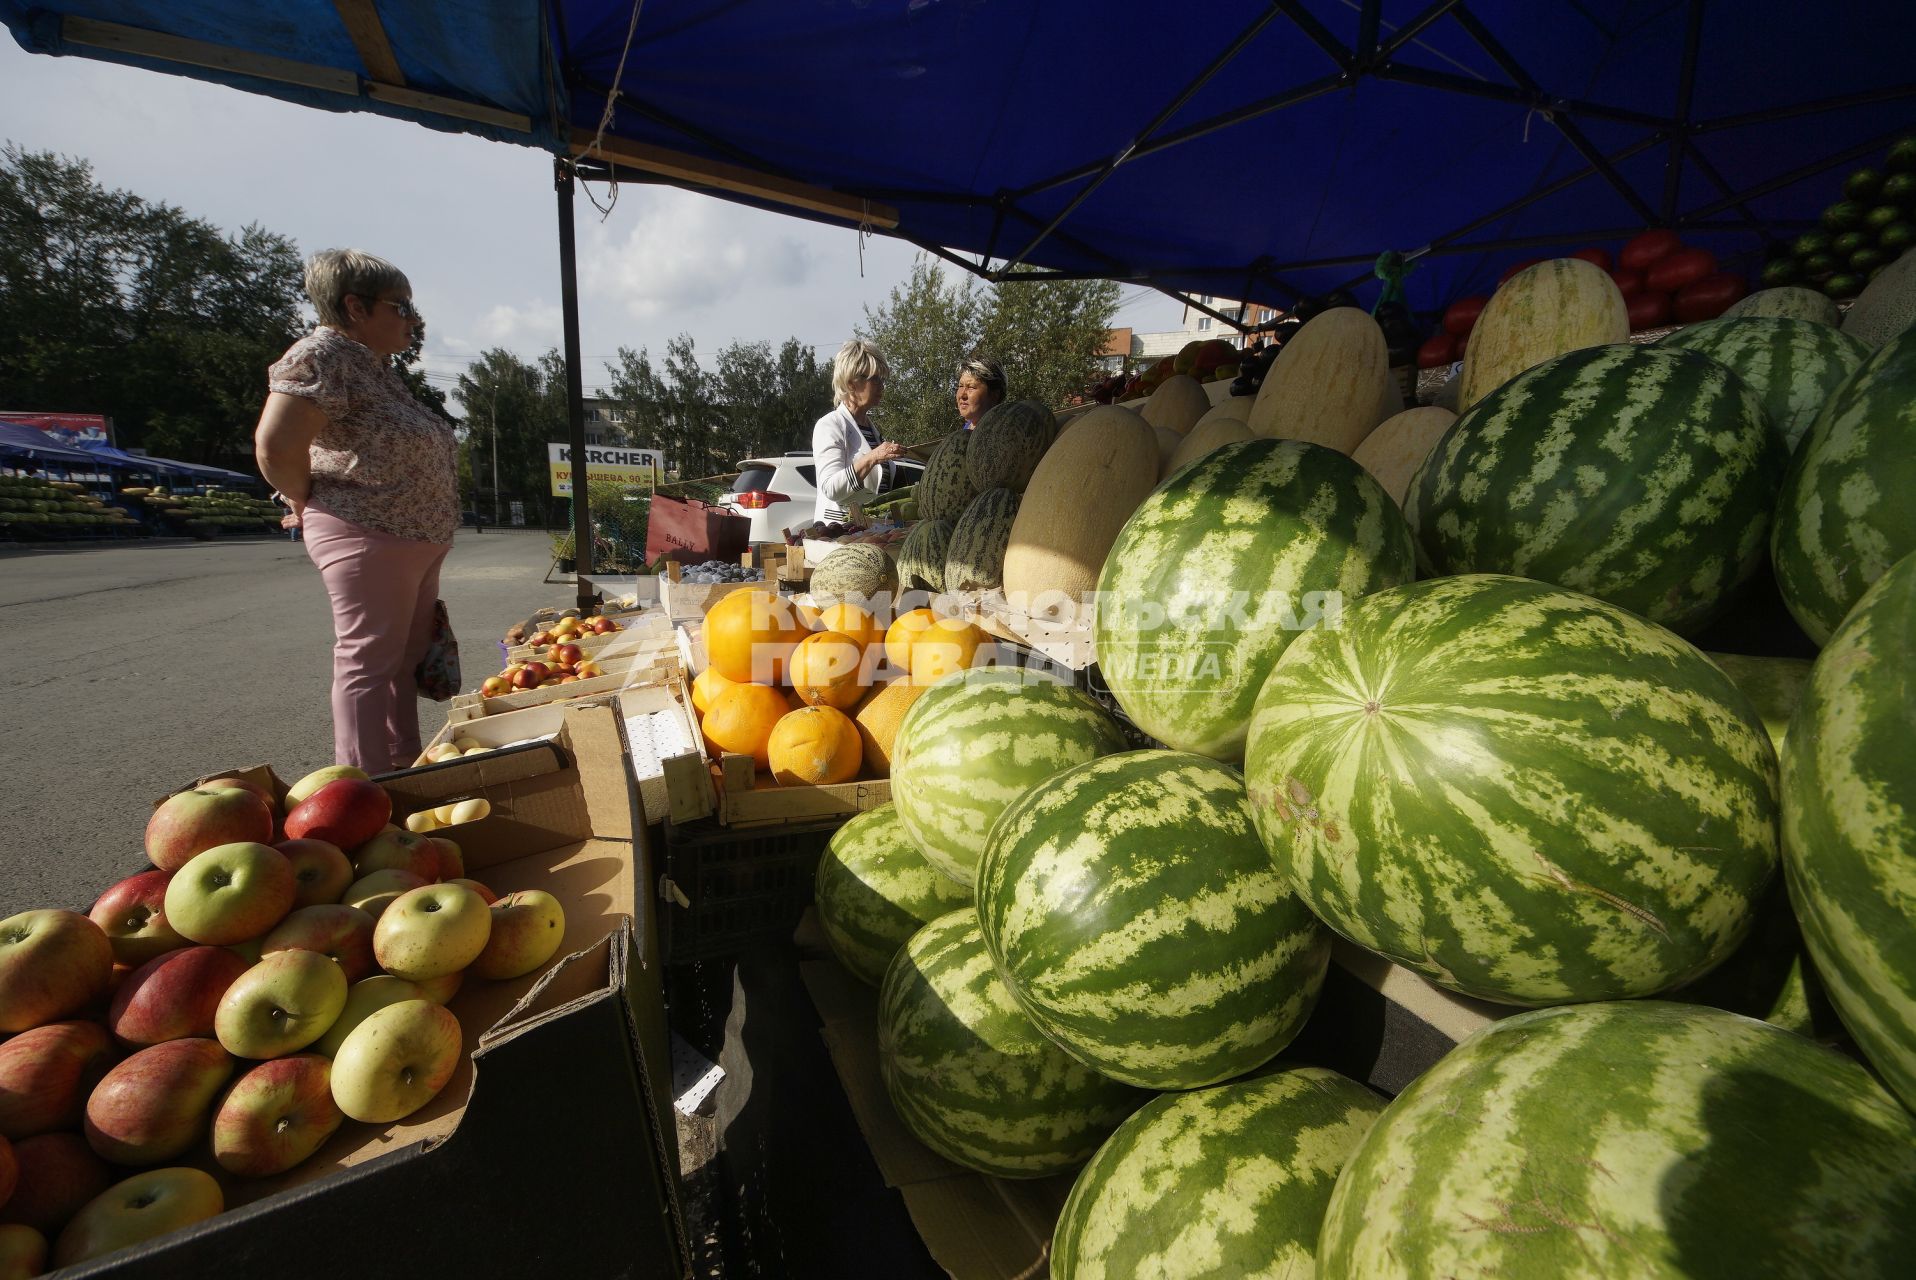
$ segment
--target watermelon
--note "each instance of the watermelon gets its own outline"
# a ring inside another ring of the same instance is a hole
[[[877,1034],[881,1078],[896,1112],[915,1136],[937,1153],[967,1168],[1003,1178],[1032,1178],[1066,1171],[1084,1162],[1149,1095],[1100,1076],[1048,1041],[1019,1009],[995,971],[978,930],[975,913],[967,908],[945,914],[916,933],[893,958],[880,989]]]
[[[1777,502],[1772,554],[1777,580],[1793,616],[1815,642],[1826,643],[1864,591],[1901,557],[1916,549],[1916,406],[1916,328],[1884,344],[1827,402],[1793,459]]]
[[[1816,966],[1842,1019],[1864,1053],[1906,1105],[1916,1111],[1916,552],[1904,557],[1867,592],[1817,660],[1807,692],[1792,721],[1783,761],[1783,849],[1790,894]]]
[[[1027,400],[999,404],[986,411],[978,421],[965,454],[965,466],[970,489],[976,495],[1001,487],[1020,494],[1058,431],[1055,415],[1038,402]]]
[[[1758,713],[1776,751],[1781,755],[1789,722],[1807,686],[1812,666],[1809,660],[1799,658],[1752,656],[1736,654],[1708,653],[1708,657],[1725,673],[1748,698]]]
[[[1809,320],[1767,316],[1717,319],[1683,327],[1662,340],[1661,346],[1697,351],[1725,365],[1742,378],[1757,395],[1772,426],[1782,432],[1787,448],[1794,450],[1826,401],[1872,353],[1861,342],[1827,325]]]
[[[1356,463],[1331,448],[1294,441],[1260,439],[1222,446],[1180,469],[1143,502],[1118,535],[1101,572],[1093,641],[1100,673],[1127,715],[1143,733],[1173,748],[1232,762],[1242,757],[1252,701],[1279,654],[1306,628],[1335,623],[1339,611],[1363,594],[1411,580],[1414,572],[1413,540],[1394,499]]]
[[[1122,1124],[1078,1175],[1053,1233],[1053,1280],[1126,1280],[1133,1277],[1234,1280],[1250,1276],[1311,1276],[1319,1228],[1338,1173],[1383,1109],[1383,1100],[1362,1085],[1320,1067],[1293,1067],[1207,1089],[1156,1096]]]
[[[1822,293],[1801,287],[1779,286],[1752,293],[1734,304],[1723,314],[1727,317],[1779,316],[1820,323],[1833,327],[1841,325],[1842,313],[1837,304]]]
[[[971,891],[937,871],[924,858],[899,821],[895,806],[888,803],[854,816],[833,835],[820,858],[815,875],[815,901],[819,921],[834,954],[852,974],[873,986],[879,985],[894,954],[924,924],[971,904]]]
[[[946,675],[916,700],[904,718],[892,751],[892,798],[906,831],[933,866],[962,885],[972,885],[988,831],[1001,812],[1025,790],[1074,765],[1125,749],[1118,723],[1088,695],[1034,669],[996,665]]]
[[[924,519],[915,524],[897,551],[897,572],[902,591],[942,592],[944,571],[952,528],[950,520]]]
[[[943,581],[945,592],[994,590],[1002,586],[1004,561],[1012,527],[1020,504],[1020,496],[1009,488],[993,488],[980,493],[966,508],[954,526],[948,543]]]
[[[972,433],[960,429],[949,434],[933,448],[927,459],[924,473],[915,487],[916,504],[922,519],[956,521],[976,494],[966,471],[966,456]]]
[[[1815,970],[1789,902],[1785,884],[1779,876],[1760,899],[1749,935],[1729,958],[1701,978],[1673,990],[1663,998],[1709,1006],[1752,1017],[1838,1047],[1847,1042],[1843,1027]]]
[[[1094,760],[1053,777],[1013,802],[992,826],[976,878],[978,918],[987,947],[1017,1002],[1047,1036],[1109,1077],[1150,1089],[1187,1089],[1213,1084],[1258,1067],[1289,1044],[1313,1008],[1328,965],[1330,936],[1276,873],[1253,828],[1242,778],[1235,770],[1198,755],[1140,750]]]
[[[1342,629],[1306,633],[1279,660],[1256,703],[1246,767],[1254,820],[1278,867],[1321,919],[1346,937],[1467,996],[1528,1005],[1654,994],[1697,976],[1727,956],[1747,933],[1755,903],[1776,866],[1777,780],[1775,754],[1754,709],[1725,674],[1677,636],[1617,607],[1527,579],[1475,574],[1382,591],[1345,609]]]
[[[1347,1162],[1330,1199],[1319,1243],[1318,1274],[1340,1277],[1549,1277],[1553,1280],[1749,1280],[1754,1277],[1906,1277],[1916,1252],[1916,1122],[1854,1061],[1792,1033],[1722,1011],[1664,1002],[1615,1002],[1535,1011],[1493,1023],[1452,1051],[1390,1104]]]
[[[1758,568],[1786,455],[1755,394],[1723,365],[1694,351],[1620,343],[1573,352],[1519,374],[1461,417],[1427,459],[1409,491],[1405,510],[1430,569],[1438,574],[1514,573],[1605,599],[1685,634],[1700,628]]]

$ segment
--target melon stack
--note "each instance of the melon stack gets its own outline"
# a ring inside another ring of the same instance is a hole
[[[920,510],[929,529],[916,530],[901,552],[908,588],[923,581],[925,588],[955,594],[996,590],[1003,585],[1006,551],[1013,523],[1029,481],[1058,433],[1056,416],[1035,401],[1017,401],[999,405],[986,412],[972,431],[953,432],[932,452],[921,488]],[[943,569],[934,579],[931,552],[942,538],[944,545]],[[948,531],[934,526],[949,520]]]

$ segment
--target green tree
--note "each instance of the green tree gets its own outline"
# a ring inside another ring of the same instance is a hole
[[[736,342],[718,351],[715,389],[724,419],[719,438],[733,458],[809,448],[812,425],[830,407],[829,367],[820,364],[813,349],[788,337],[775,355],[769,342]]]
[[[458,396],[465,410],[465,445],[475,493],[483,496],[481,508],[490,514],[495,498],[502,521],[509,501],[524,501],[529,522],[548,523],[555,506],[549,495],[548,442],[567,439],[563,378],[553,395],[548,362],[555,353],[533,366],[508,351],[496,348],[485,351],[458,377]]]

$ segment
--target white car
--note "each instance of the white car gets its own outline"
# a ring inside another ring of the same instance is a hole
[[[817,492],[815,464],[809,450],[767,458],[748,458],[737,463],[739,474],[728,495],[719,501],[721,506],[750,518],[750,543],[783,543],[785,530],[811,525],[815,518]],[[890,464],[891,473],[880,494],[915,483],[922,474],[922,463],[901,459]]]

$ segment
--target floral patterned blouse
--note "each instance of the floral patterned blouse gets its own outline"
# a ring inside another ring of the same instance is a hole
[[[337,518],[395,536],[431,542],[451,542],[459,523],[455,435],[450,424],[418,403],[389,364],[364,345],[331,327],[321,326],[295,343],[269,371],[269,390],[310,399],[325,413],[327,422],[310,447],[312,486],[308,503]]]

